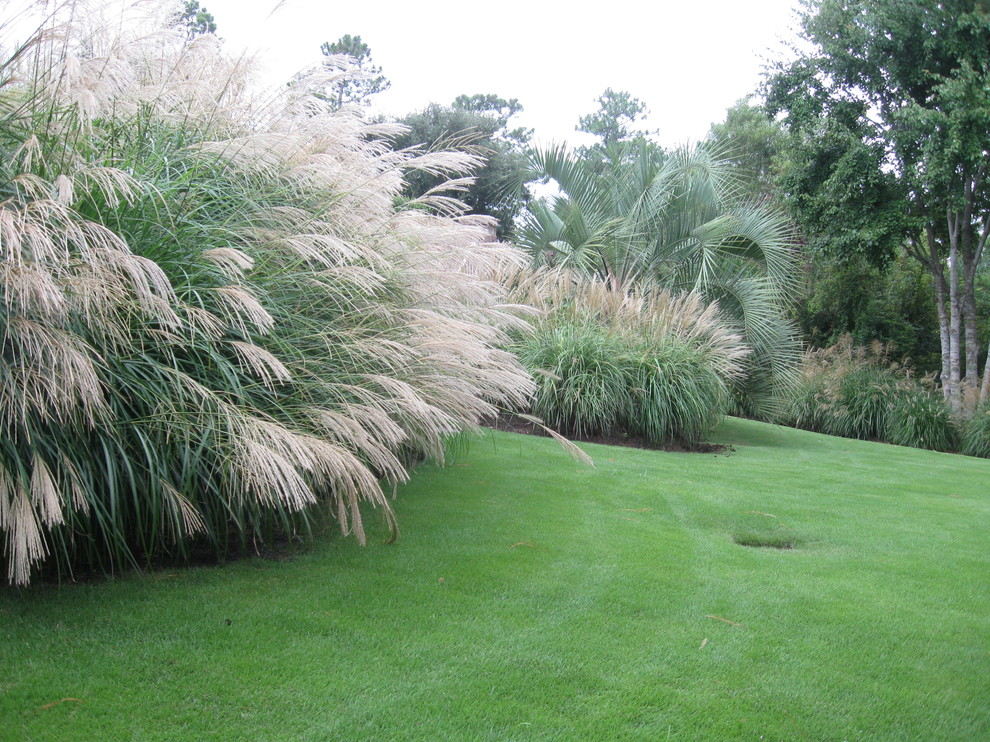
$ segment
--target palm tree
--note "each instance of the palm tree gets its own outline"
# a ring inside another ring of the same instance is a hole
[[[562,265],[596,274],[615,291],[664,289],[676,291],[696,291],[711,302],[717,302],[725,319],[739,330],[752,350],[746,379],[737,390],[737,398],[747,412],[762,414],[770,412],[782,386],[788,385],[798,361],[799,347],[794,330],[785,315],[785,306],[795,286],[795,264],[788,224],[783,216],[763,206],[745,203],[742,185],[728,162],[707,144],[668,152],[643,139],[611,145],[603,161],[578,159],[563,145],[532,153],[532,164],[538,174],[554,182],[560,193],[532,205],[519,236],[537,264]]]

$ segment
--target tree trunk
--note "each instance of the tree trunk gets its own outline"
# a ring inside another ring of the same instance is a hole
[[[963,287],[960,299],[965,328],[965,377],[962,397],[967,408],[975,404],[979,380],[978,368],[979,356],[975,294],[976,270],[981,256],[984,230],[975,235],[974,220],[975,194],[980,186],[984,171],[982,165],[972,179],[964,175],[964,202],[961,212],[954,215],[956,222],[957,242],[959,250],[957,257],[961,263],[958,267],[961,271]]]
[[[962,304],[965,338],[965,360],[964,395],[967,408],[975,402],[975,396],[980,384],[978,368],[979,358],[977,318],[977,312],[975,298],[975,280],[976,266],[967,265],[964,261],[963,268],[964,278],[963,285]]]
[[[984,368],[984,372],[982,386],[980,391],[979,404],[981,407],[990,403],[990,346],[988,346],[987,357]]]
[[[966,293],[965,297],[967,358],[967,379],[970,374],[970,344],[972,341],[972,368],[974,407],[990,402],[990,345],[988,345],[987,361],[984,365],[983,383],[977,399],[976,394],[976,386],[979,382],[979,371],[976,365],[978,360],[977,345],[977,314],[975,296],[975,279],[990,233],[990,214],[984,217],[967,261],[966,267]]]
[[[951,388],[949,396],[950,405],[954,411],[959,412],[961,408],[961,308],[959,289],[958,253],[959,249],[959,222],[958,215],[950,215],[949,222],[949,256],[948,260],[949,308],[949,373]]]
[[[933,226],[929,224],[926,228],[926,238],[928,250],[927,256],[923,259],[921,249],[913,253],[928,269],[932,276],[936,295],[936,300],[939,328],[942,364],[940,377],[944,398],[949,399],[953,393],[950,370],[950,323],[947,303],[948,297],[948,287],[938,249],[938,245]]]

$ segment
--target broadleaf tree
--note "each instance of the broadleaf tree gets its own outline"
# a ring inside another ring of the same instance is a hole
[[[869,232],[884,220],[875,209],[873,223],[865,219],[842,238],[849,249],[837,249],[837,234],[820,235],[814,226],[823,218],[835,219],[833,200],[843,201],[841,190],[815,202],[785,203],[782,197],[782,172],[790,179],[816,176],[807,160],[797,173],[783,124],[769,116],[762,105],[745,97],[728,109],[724,121],[712,125],[707,139],[741,177],[742,197],[751,202],[789,207],[798,227],[795,247],[802,259],[801,287],[791,310],[807,345],[826,348],[848,335],[856,344],[893,343],[893,352],[909,360],[913,369],[926,374],[937,370],[940,364],[938,326],[930,278],[923,267],[903,253],[894,258],[900,242],[895,240],[881,250],[870,249]],[[871,207],[861,202],[842,205],[853,210]],[[836,146],[835,153],[852,155],[856,152]],[[855,162],[856,156],[849,156],[847,163]]]
[[[779,164],[786,135],[782,126],[767,115],[766,111],[748,97],[740,100],[727,110],[725,121],[712,124],[707,139],[721,154],[723,161],[729,164],[739,173],[744,197],[755,202],[774,202],[779,191],[777,177]]]
[[[824,247],[840,255],[858,254],[883,265],[900,249],[926,267],[934,282],[941,342],[943,391],[956,410],[965,410],[976,398],[979,385],[979,320],[974,288],[990,230],[990,185],[986,163],[990,145],[990,10],[979,0],[948,0],[937,4],[924,0],[808,0],[802,15],[803,35],[810,49],[771,74],[766,90],[768,112],[781,115],[788,132],[792,161],[782,183],[808,233]],[[990,374],[985,373],[979,397],[990,399]]]

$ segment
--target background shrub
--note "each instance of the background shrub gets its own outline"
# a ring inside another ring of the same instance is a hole
[[[940,393],[915,383],[904,385],[892,398],[884,438],[889,442],[894,444],[940,451],[954,450],[958,443],[958,437],[948,406]]]
[[[977,411],[969,420],[964,423],[961,429],[961,439],[960,452],[967,455],[990,458],[990,409],[983,409]]]
[[[805,356],[800,382],[794,389],[786,415],[780,419],[783,423],[835,436],[858,438],[874,438],[899,445],[938,450],[953,450],[958,443],[958,433],[950,411],[943,398],[931,384],[911,376],[908,370],[887,360],[891,349],[879,343],[858,347],[846,336],[829,349],[808,351]]]
[[[882,438],[887,427],[892,398],[896,392],[899,379],[896,370],[889,367],[870,364],[865,364],[847,371],[837,382],[837,398],[828,432],[833,435],[863,439]]]
[[[882,437],[893,393],[904,376],[899,367],[888,362],[889,347],[877,343],[865,347],[854,345],[849,337],[845,336],[836,345],[824,350],[813,349],[806,352],[803,360],[799,379],[790,392],[790,400],[780,421],[793,426],[842,437],[865,438]]]

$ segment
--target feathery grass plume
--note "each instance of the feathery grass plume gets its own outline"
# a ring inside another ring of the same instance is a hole
[[[8,581],[16,585],[24,585],[29,582],[31,568],[43,560],[47,555],[47,550],[36,514],[27,492],[18,485],[12,494],[12,500],[8,504],[8,511],[4,525],[7,535]]]
[[[509,287],[512,300],[539,308],[545,312],[562,312],[572,317],[591,316],[615,330],[634,327],[645,336],[657,340],[669,337],[675,337],[695,347],[709,358],[720,374],[728,380],[739,379],[746,373],[744,362],[752,352],[732,322],[721,314],[717,302],[708,302],[695,292],[676,293],[665,289],[637,289],[633,286],[623,291],[615,291],[602,279],[566,269],[538,268],[534,270],[524,269],[503,278]]]
[[[112,6],[69,1],[55,10],[37,3],[38,30],[22,45],[0,31],[0,473],[0,520],[10,581],[24,585],[48,557],[60,574],[79,567],[115,570],[168,554],[184,554],[194,538],[222,551],[279,533],[293,538],[308,533],[313,519],[332,512],[343,531],[365,540],[361,502],[381,508],[390,527],[396,523],[382,486],[407,478],[406,464],[427,455],[442,459],[445,438],[476,425],[499,407],[524,407],[536,387],[528,373],[503,347],[524,324],[491,274],[525,262],[515,247],[492,242],[493,228],[442,194],[397,211],[405,171],[424,168],[454,178],[444,193],[456,193],[479,160],[473,153],[394,151],[387,144],[395,126],[367,123],[353,113],[330,114],[306,79],[263,99],[251,92],[248,60],[228,60],[212,35],[187,41],[164,24],[164,4],[143,4],[154,17],[139,24],[106,20]]]
[[[30,482],[31,503],[44,525],[49,528],[63,523],[62,508],[58,492],[53,481],[51,473],[44,461],[39,455],[35,454]]]

